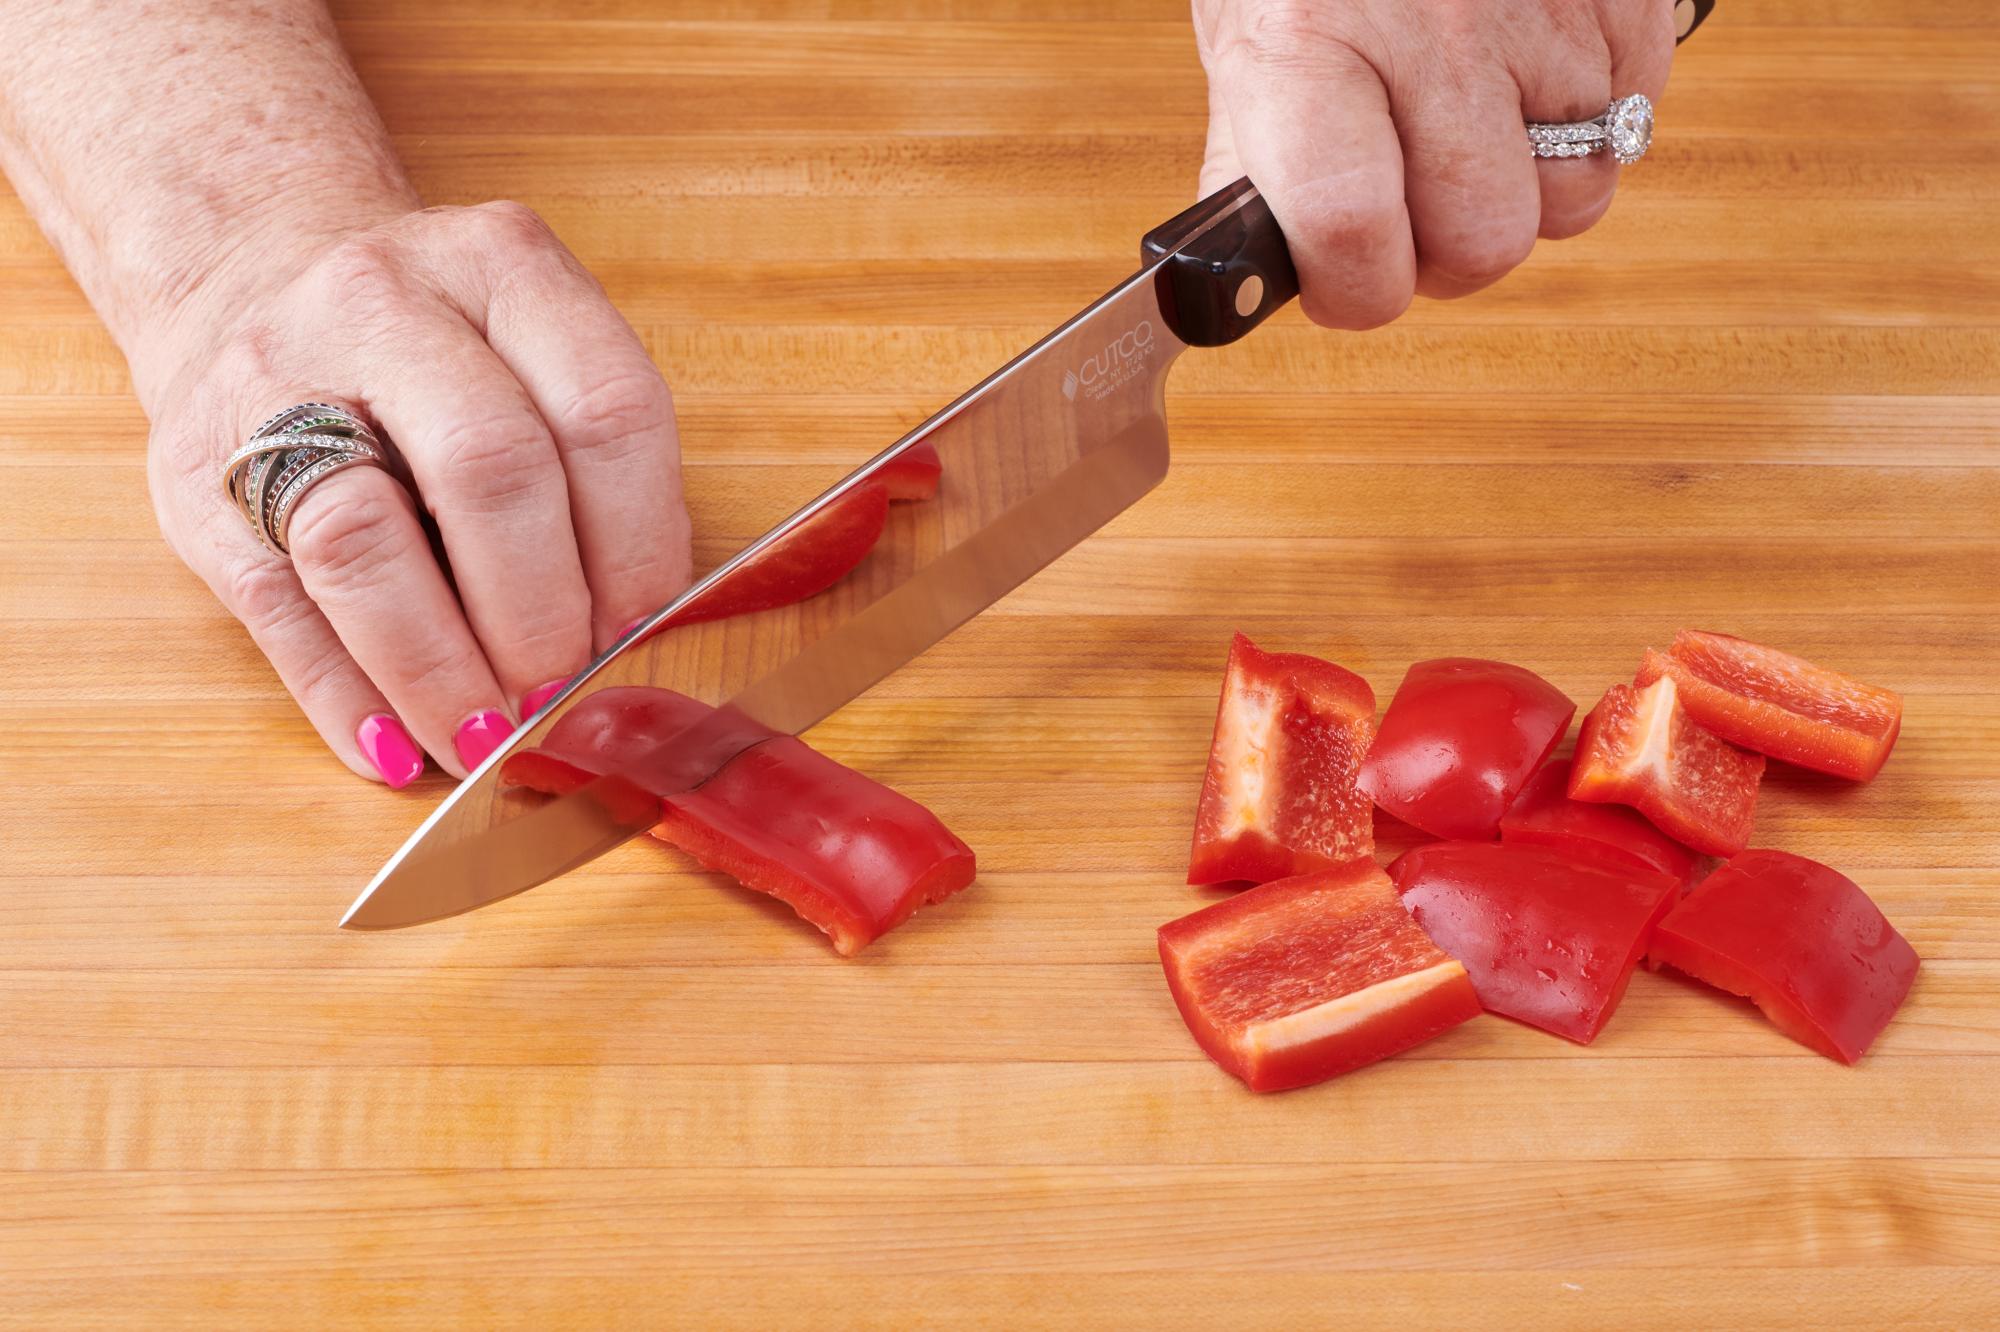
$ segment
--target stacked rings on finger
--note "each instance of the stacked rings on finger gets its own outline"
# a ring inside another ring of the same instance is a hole
[[[288,557],[288,525],[298,502],[311,487],[336,472],[358,465],[388,467],[386,452],[373,429],[351,411],[328,403],[308,402],[285,409],[264,422],[226,461],[224,489],[265,547]]]
[[[1641,93],[1614,100],[1600,116],[1576,122],[1530,122],[1525,126],[1533,155],[1539,158],[1567,158],[1588,156],[1601,151],[1609,151],[1621,165],[1629,165],[1641,159],[1650,146],[1654,125],[1653,103]]]

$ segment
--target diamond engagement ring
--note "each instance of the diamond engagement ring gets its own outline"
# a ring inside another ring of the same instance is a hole
[[[1644,156],[1650,145],[1654,126],[1653,104],[1641,93],[1614,100],[1602,115],[1588,120],[1556,123],[1530,122],[1525,126],[1533,155],[1539,158],[1581,157],[1608,150],[1621,165],[1631,165]]]
[[[375,432],[353,412],[333,404],[310,402],[292,406],[266,420],[225,462],[224,487],[226,494],[267,549],[289,556],[288,528],[297,503],[312,486],[336,472],[358,465],[388,466],[387,454]]]

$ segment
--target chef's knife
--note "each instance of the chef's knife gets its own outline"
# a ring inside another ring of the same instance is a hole
[[[1138,272],[758,540],[610,648],[474,770],[378,873],[340,921],[346,928],[383,930],[433,921],[501,900],[576,868],[653,825],[661,797],[697,786],[759,736],[804,731],[996,601],[1126,509],[1163,479],[1169,459],[1163,385],[1181,351],[1235,342],[1297,294],[1297,278],[1282,234],[1261,194],[1244,178],[1146,234]],[[554,800],[506,785],[502,769],[602,690],[626,685],[669,689],[715,707],[709,724],[658,737],[633,774],[612,770]],[[705,620],[703,613],[742,604],[759,577],[759,558],[795,532],[803,542],[893,459],[924,444],[935,448],[943,466],[940,492],[924,503],[895,506],[882,537],[864,561],[828,590],[791,605]],[[1715,0],[1681,0],[1676,15],[1682,39],[1707,15]]]
[[[1296,294],[1296,276],[1265,199],[1244,179],[1205,200],[1144,237],[1141,270],[758,540],[607,651],[473,771],[380,871],[340,922],[351,929],[394,928],[443,918],[511,896],[587,862],[656,822],[659,803],[632,799],[632,784],[615,773],[554,800],[505,786],[501,771],[511,755],[542,742],[563,717],[603,688],[640,685],[670,689],[724,709],[734,726],[670,738],[647,764],[647,790],[698,785],[745,745],[728,737],[805,730],[989,606],[1135,502],[1164,477],[1169,459],[1163,388],[1169,369],[1186,346],[1218,346],[1240,338]],[[703,608],[733,605],[766,550],[825,514],[894,458],[925,443],[935,448],[943,467],[939,493],[927,502],[894,505],[884,534],[865,560],[832,588],[802,603],[703,621]]]

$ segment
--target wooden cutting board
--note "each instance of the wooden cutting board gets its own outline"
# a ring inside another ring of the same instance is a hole
[[[2000,1307],[2000,413],[2000,29],[1979,1],[1728,0],[1677,69],[1653,155],[1625,176],[1610,220],[1487,292],[1358,337],[1313,331],[1291,312],[1232,350],[1188,355],[1173,381],[1174,475],[1112,528],[818,730],[814,743],[930,804],[980,852],[979,884],[848,962],[788,916],[641,844],[509,904],[425,929],[360,938],[331,928],[358,885],[448,788],[365,787],[324,754],[255,651],[156,538],[143,482],[144,429],[119,358],[16,201],[0,202],[0,1245],[0,1322],[623,1324],[1477,1327],[1990,1325]],[[1205,103],[1181,1],[690,0],[666,23],[647,0],[347,0],[342,28],[429,200],[515,196],[542,210],[642,331],[677,392],[702,557],[714,560],[1128,271],[1139,234],[1191,197]],[[1905,737],[1882,778],[1861,789],[1774,767],[1757,840],[1829,861],[1861,882],[1924,957],[1910,1002],[1859,1068],[1842,1068],[1782,1038],[1743,1003],[1646,973],[1589,1050],[1489,1016],[1386,1064],[1295,1095],[1254,1098],[1203,1060],[1173,1012],[1155,962],[1153,928],[1205,900],[1179,882],[1229,632],[1344,662],[1387,696],[1413,658],[1489,654],[1538,669],[1586,705],[1683,624],[1776,642],[1907,694]]]

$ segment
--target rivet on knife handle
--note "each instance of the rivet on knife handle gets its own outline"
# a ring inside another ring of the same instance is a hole
[[[1265,200],[1248,179],[1243,177],[1148,233],[1142,243],[1142,263],[1162,262],[1155,276],[1160,306],[1173,333],[1190,346],[1222,346],[1241,338],[1298,293],[1297,277],[1283,235]]]

